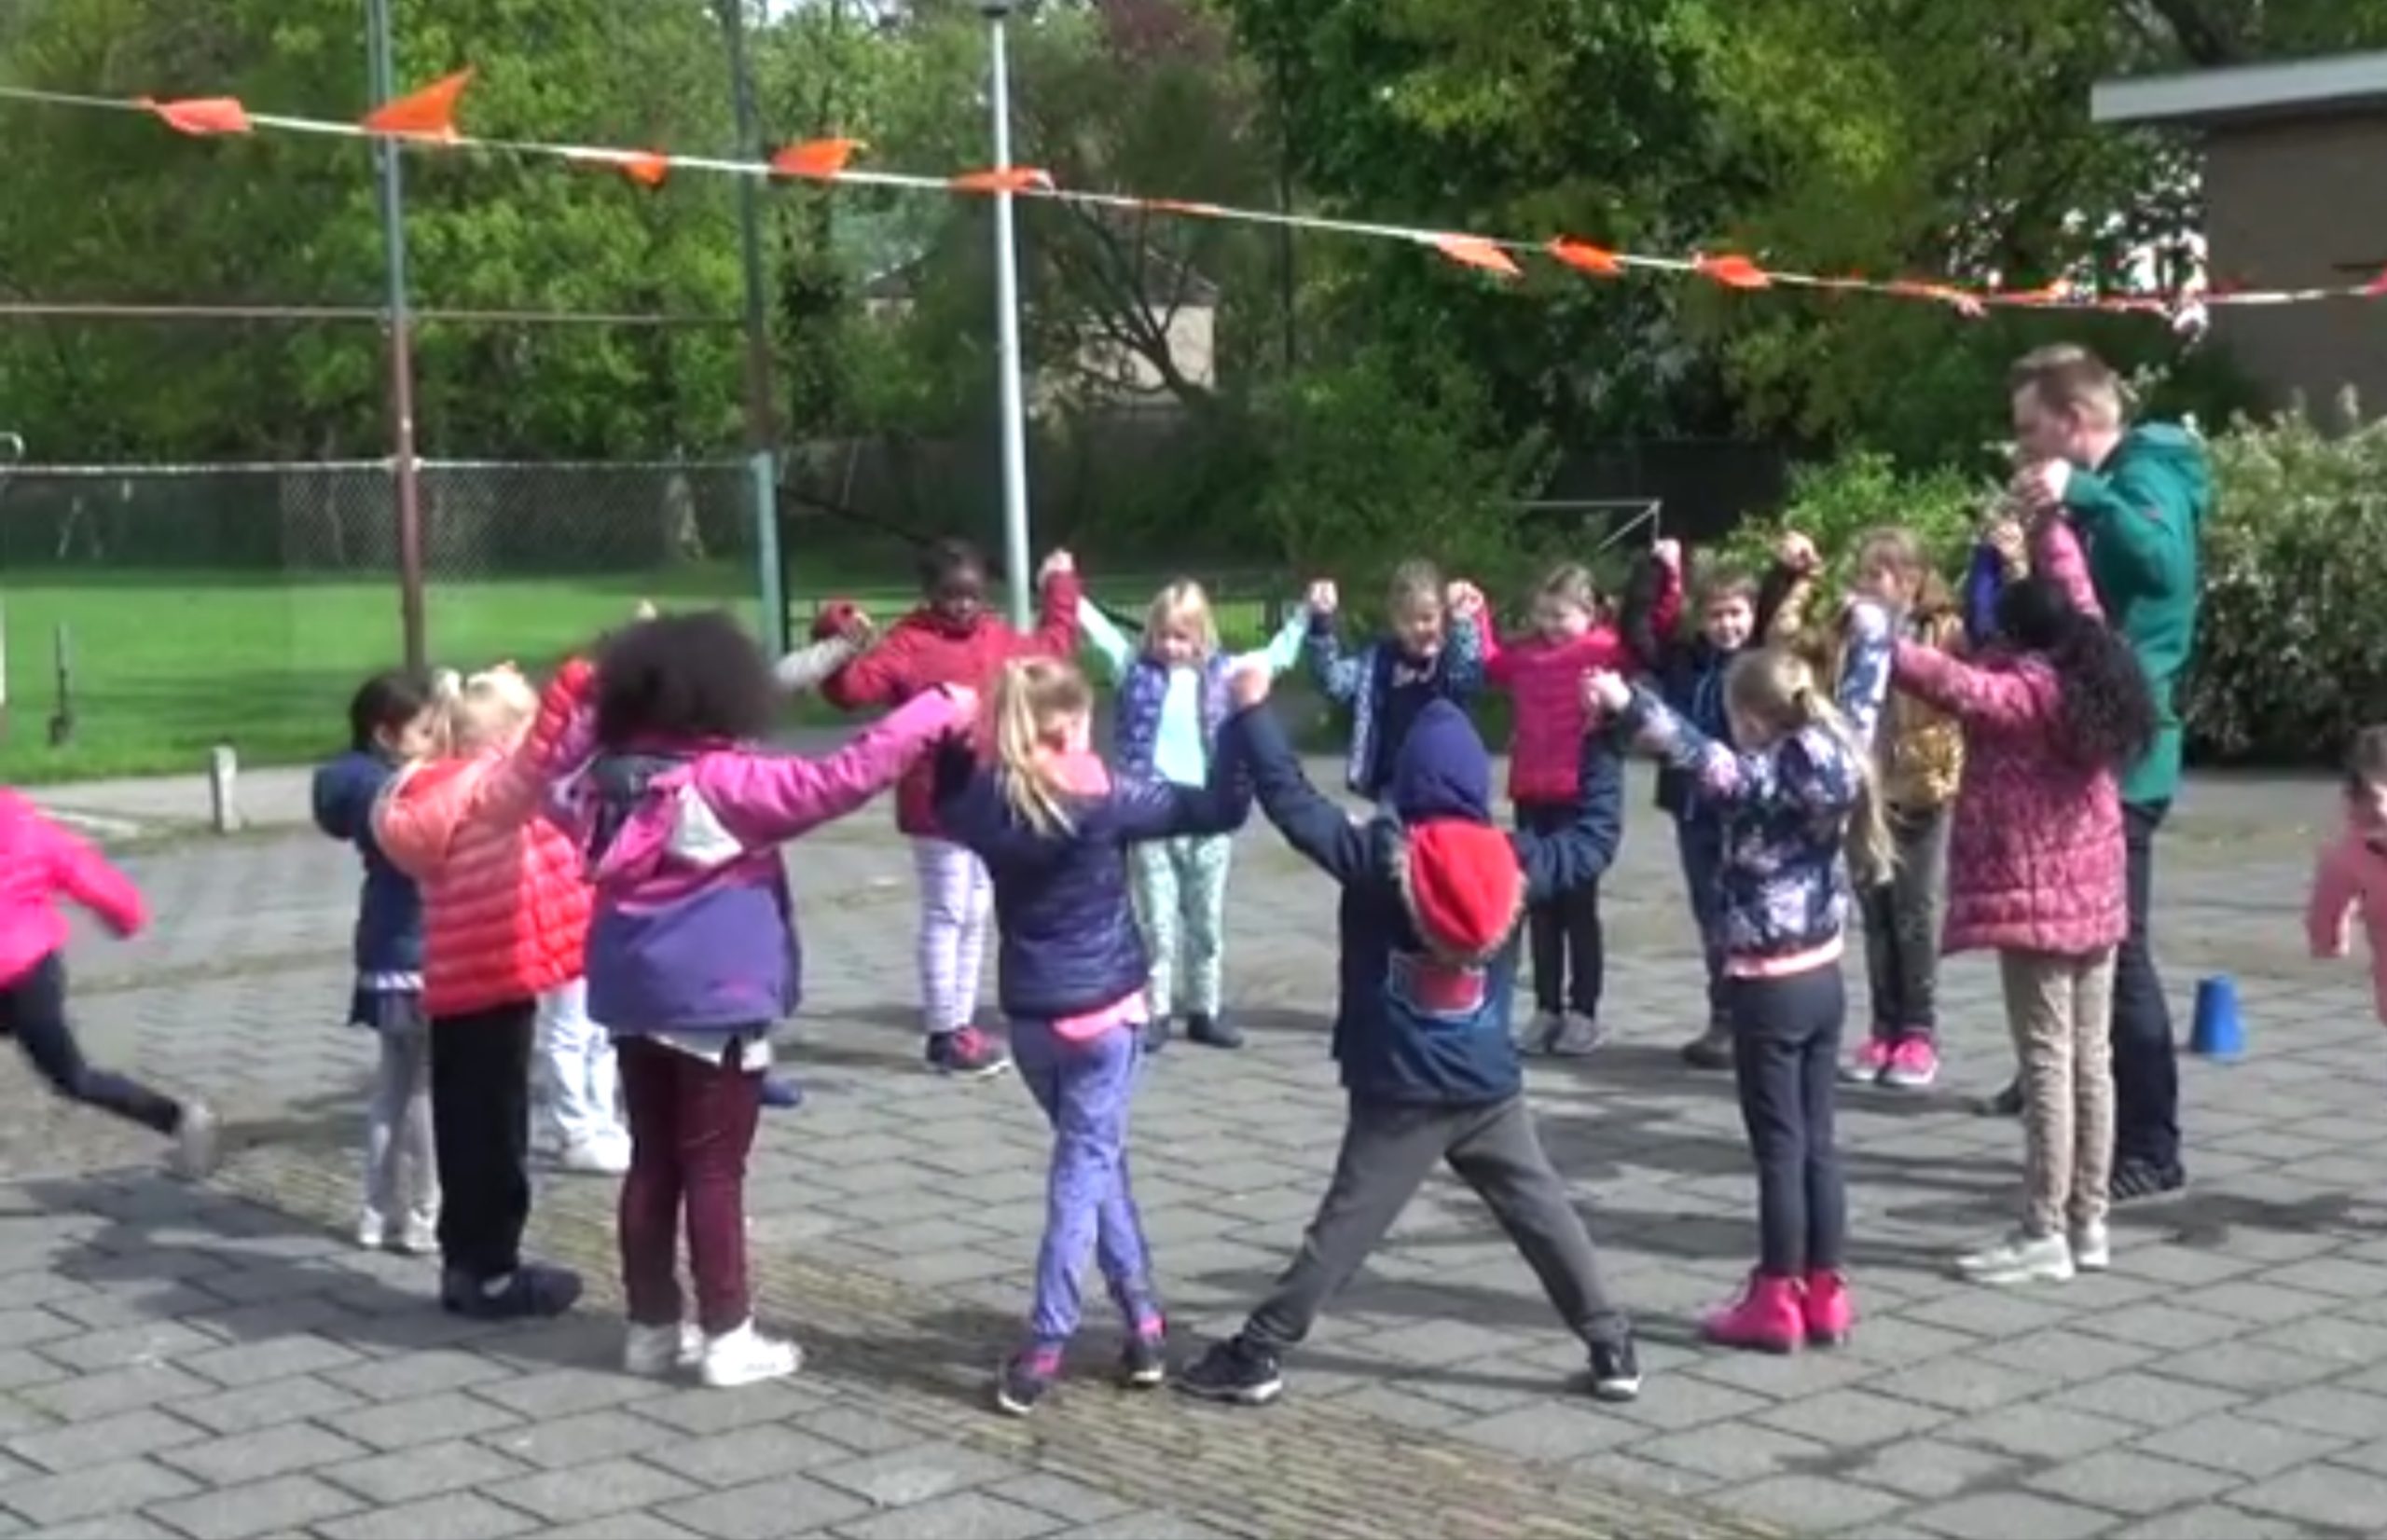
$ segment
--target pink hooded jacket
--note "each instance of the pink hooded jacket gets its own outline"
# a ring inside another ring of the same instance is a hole
[[[2063,753],[2062,683],[2044,658],[1995,650],[1968,663],[1908,639],[1899,640],[1893,658],[1895,684],[1964,723],[1966,757],[1951,837],[1944,952],[1988,949],[2087,956],[2119,943],[2127,930],[2123,821],[2114,769],[2084,769]],[[2061,585],[2084,613],[2102,616],[2077,539],[2064,520],[2046,525],[2035,554],[2037,572]]]
[[[14,791],[0,789],[0,988],[11,987],[67,942],[69,928],[55,901],[63,895],[93,913],[118,936],[135,935],[146,923],[146,908],[134,884],[94,848],[41,814],[32,803]]]
[[[2307,928],[2312,955],[2318,958],[2343,958],[2350,949],[2352,923],[2358,908],[2368,942],[2376,1009],[2382,1023],[2387,1023],[2387,832],[2351,825],[2320,853],[2307,908]]]

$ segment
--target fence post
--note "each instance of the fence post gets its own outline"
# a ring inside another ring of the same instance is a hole
[[[243,820],[239,810],[237,796],[238,763],[236,751],[231,746],[220,744],[211,749],[209,755],[209,782],[212,827],[219,835],[234,832],[242,827]]]
[[[785,587],[780,543],[776,486],[776,457],[766,449],[750,456],[752,509],[755,522],[755,557],[762,611],[759,635],[773,660],[785,655],[790,649]]]

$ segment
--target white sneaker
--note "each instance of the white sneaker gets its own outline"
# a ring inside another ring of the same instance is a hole
[[[1587,1057],[1595,1052],[1605,1040],[1605,1030],[1594,1017],[1569,1011],[1561,1018],[1557,1034],[1545,1044],[1545,1052],[1556,1057],[1568,1058]]]
[[[557,1163],[562,1170],[574,1173],[617,1176],[626,1174],[629,1164],[628,1149],[600,1139],[576,1140],[564,1144],[557,1158]]]
[[[1556,1012],[1538,1012],[1533,1019],[1518,1046],[1525,1052],[1533,1053],[1548,1053],[1566,1030],[1566,1022],[1564,1014]]]
[[[192,1101],[185,1103],[175,1136],[176,1144],[170,1161],[174,1173],[191,1181],[202,1181],[215,1171],[220,1158],[220,1125],[216,1115],[203,1102]]]
[[[423,1256],[433,1254],[438,1249],[437,1220],[435,1214],[415,1213],[406,1218],[396,1249],[406,1256]]]
[[[2110,1233],[2106,1224],[2101,1221],[2074,1230],[2069,1240],[2074,1267],[2080,1272],[2103,1272],[2110,1269],[2112,1258]]]
[[[656,1326],[628,1325],[625,1339],[623,1367],[627,1373],[645,1378],[663,1378],[695,1367],[704,1357],[706,1344],[701,1332],[691,1322]]]
[[[757,1333],[751,1320],[733,1330],[706,1340],[702,1347],[699,1369],[703,1382],[712,1388],[731,1388],[795,1375],[802,1367],[802,1353],[794,1342],[766,1338]]]
[[[1995,1285],[2069,1281],[2076,1273],[2072,1247],[2061,1233],[2038,1238],[2018,1231],[1990,1247],[1961,1257],[1955,1265],[1960,1275],[1972,1282]]]
[[[387,1241],[387,1227],[383,1217],[379,1211],[368,1206],[360,1213],[353,1231],[355,1243],[362,1249],[369,1251],[381,1251]]]

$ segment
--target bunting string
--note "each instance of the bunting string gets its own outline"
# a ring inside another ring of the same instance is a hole
[[[1924,301],[1977,318],[1997,309],[2146,313],[2193,325],[2207,308],[2275,306],[2387,296],[2387,269],[2365,283],[2265,290],[2210,284],[2160,293],[2105,294],[2065,282],[2030,290],[1965,285],[1928,280],[1822,274],[1770,266],[1745,254],[1717,252],[1676,255],[1623,251],[1565,233],[1539,240],[1061,186],[1045,171],[1026,167],[989,168],[942,176],[873,169],[853,164],[867,146],[850,138],[821,138],[789,145],[762,160],[464,133],[456,117],[474,72],[465,68],[383,104],[356,122],[254,111],[237,98],[131,99],[0,85],[0,100],[51,106],[147,114],[176,133],[201,138],[274,132],[402,143],[435,149],[501,154],[611,170],[649,189],[684,172],[979,196],[1009,195],[1092,209],[1295,229],[1412,244],[1501,282],[1525,278],[1527,262],[1551,263],[1589,278],[1612,280],[1641,272],[1696,277],[1727,289],[1821,291]]]

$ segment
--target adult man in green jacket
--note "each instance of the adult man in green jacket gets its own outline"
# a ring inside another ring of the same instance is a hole
[[[2174,693],[2193,644],[2199,600],[2198,537],[2213,494],[2209,461],[2199,438],[2177,426],[2126,424],[2120,381],[2107,365],[2083,349],[2061,345],[2032,352],[2016,364],[2011,378],[2014,424],[2023,463],[2013,490],[2036,512],[2063,511],[2086,544],[2090,578],[2106,616],[2134,652],[2153,689],[2160,727],[2150,751],[2123,777],[2129,932],[2116,957],[2111,1025],[2117,1105],[2113,1198],[2123,1203],[2175,1190],[2185,1184],[2178,1124],[2178,1081],[2171,1013],[2151,954],[2148,933],[2154,837],[2178,791],[2182,731]]]

